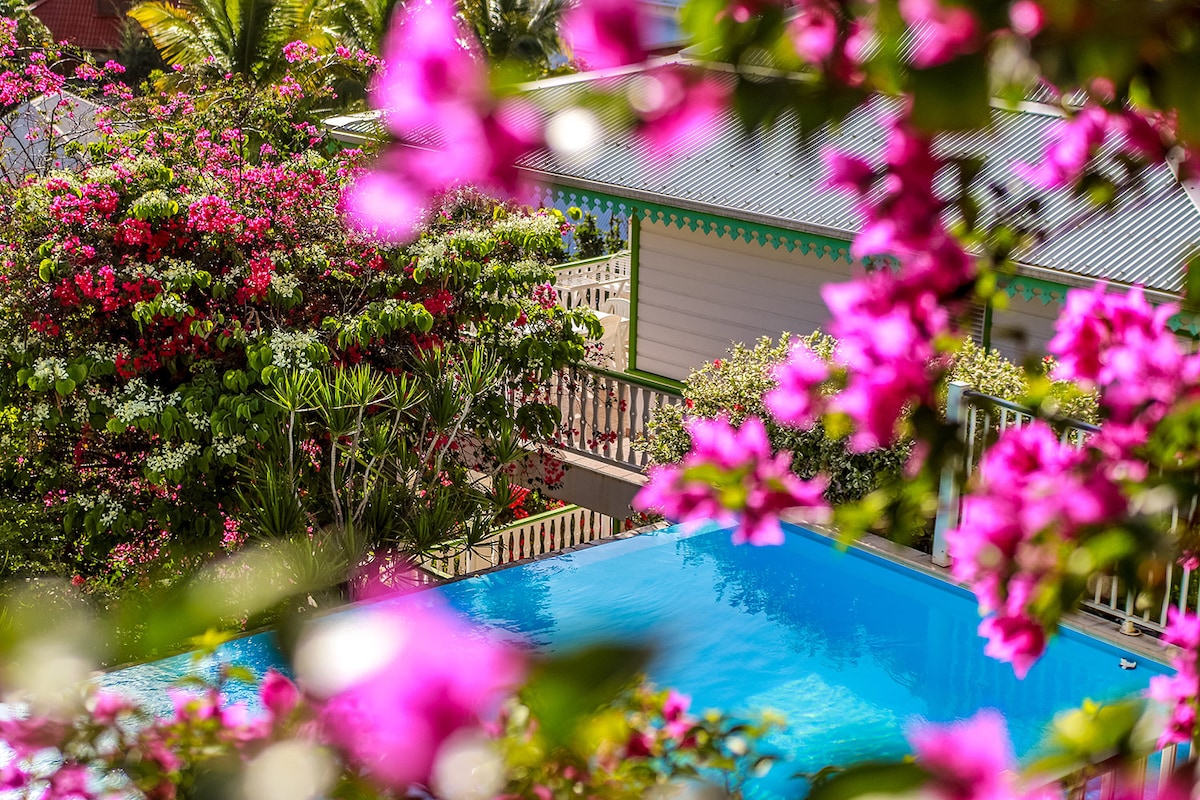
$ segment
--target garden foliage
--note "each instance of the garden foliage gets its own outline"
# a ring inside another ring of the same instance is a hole
[[[125,578],[183,548],[237,547],[248,531],[239,527],[240,487],[251,464],[275,463],[282,448],[294,456],[304,448],[313,471],[405,466],[412,479],[398,482],[440,515],[418,533],[369,533],[368,544],[423,547],[461,535],[448,518],[464,509],[449,494],[472,497],[472,518],[500,512],[511,502],[501,484],[483,494],[467,468],[492,457],[509,466],[553,429],[554,409],[531,401],[515,406],[548,372],[581,359],[586,321],[555,306],[549,266],[561,259],[563,219],[558,213],[517,211],[463,190],[430,205],[431,232],[407,247],[388,246],[348,231],[340,216],[341,191],[360,169],[360,153],[333,148],[305,113],[322,96],[311,72],[300,72],[260,92],[232,78],[211,89],[123,100],[101,125],[102,139],[80,153],[81,165],[26,181],[4,196],[2,324],[5,474],[9,487],[40,503],[66,532],[68,565],[84,577]],[[299,380],[337,386],[342,371],[354,366],[377,391],[333,396],[320,424],[285,427],[288,416],[276,395]],[[315,492],[306,496],[304,521],[293,534],[348,521]],[[363,426],[333,426],[329,415],[345,413],[344,403],[354,403]],[[403,400],[379,382],[407,382]],[[299,457],[281,462],[299,470]]]

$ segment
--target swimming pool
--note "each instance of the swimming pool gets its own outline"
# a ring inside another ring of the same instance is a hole
[[[770,707],[786,716],[790,727],[770,742],[786,753],[791,763],[777,767],[755,794],[796,796],[802,788],[786,780],[791,771],[813,771],[827,764],[904,753],[903,727],[912,718],[947,721],[968,716],[981,707],[996,707],[1008,717],[1018,755],[1030,751],[1053,712],[1077,705],[1085,698],[1108,699],[1145,689],[1151,675],[1166,673],[1166,667],[1070,630],[1063,632],[1023,682],[1013,678],[1011,668],[983,656],[975,602],[968,592],[868,552],[839,550],[821,535],[789,525],[787,540],[781,547],[733,547],[728,530],[711,528],[690,532],[667,529],[452,583],[433,590],[385,601],[398,604],[427,603],[439,597],[486,627],[490,635],[523,640],[549,652],[596,639],[639,639],[651,642],[659,652],[649,671],[654,682],[691,694],[695,708],[720,708],[734,713]],[[167,702],[160,688],[188,667],[186,657],[128,669],[105,677],[104,684]],[[224,655],[261,671],[278,661],[267,635],[230,642]],[[1139,662],[1136,670],[1121,669],[1121,658]]]

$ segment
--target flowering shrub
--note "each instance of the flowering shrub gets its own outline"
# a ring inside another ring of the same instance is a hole
[[[838,341],[818,332],[793,342],[787,333],[777,343],[763,337],[753,348],[737,345],[725,357],[693,371],[686,382],[683,405],[658,407],[651,418],[649,435],[640,443],[656,466],[682,462],[693,446],[689,428],[696,420],[726,418],[736,426],[750,419],[762,419],[773,453],[792,453],[792,470],[802,479],[827,478],[824,499],[835,507],[860,501],[901,474],[912,451],[912,438],[907,435],[891,447],[859,452],[835,432],[845,429],[838,419],[822,420],[817,412],[829,390],[823,389],[811,397],[804,387],[820,387],[836,368]],[[1017,402],[1039,391],[1044,405],[1062,416],[1089,421],[1097,419],[1096,398],[1068,381],[1031,376],[995,351],[986,351],[967,339],[953,355],[947,379],[965,382],[975,390]],[[923,522],[918,529],[891,528],[884,534],[920,545],[928,545],[928,532]],[[722,517],[719,506],[704,512]],[[657,504],[663,499],[645,499],[641,502]]]
[[[158,718],[122,694],[88,687],[45,687],[6,673],[5,694],[16,701],[0,720],[0,738],[13,752],[0,766],[0,790],[21,796],[174,798],[220,785],[249,797],[262,796],[285,784],[300,797],[337,796],[352,789],[357,797],[391,797],[415,790],[439,797],[623,797],[697,780],[710,781],[735,794],[748,777],[765,774],[775,761],[759,742],[780,724],[773,717],[733,719],[714,711],[696,713],[686,696],[645,686],[635,672],[646,654],[627,648],[593,648],[534,660],[518,647],[481,636],[448,609],[426,603],[393,602],[326,619],[302,632],[290,662],[295,681],[272,668],[259,678],[239,667],[218,661],[207,650],[196,655],[197,671],[169,690],[172,710]],[[256,684],[260,710],[229,702],[229,692],[237,682]],[[57,641],[58,650],[41,649],[69,661],[87,657],[79,637]]]
[[[538,292],[562,253],[563,218],[554,212],[494,211],[490,204],[482,224],[443,225],[405,250],[349,233],[340,220],[341,192],[358,171],[357,151],[323,156],[324,138],[304,116],[300,100],[222,86],[213,93],[164,95],[125,103],[113,117],[156,121],[151,129],[116,129],[91,151],[91,164],[27,182],[10,193],[0,235],[3,362],[0,378],[11,422],[5,432],[6,456],[22,460],[29,484],[70,537],[68,569],[84,576],[118,579],[145,571],[183,546],[212,550],[225,538],[239,506],[236,476],[252,455],[266,451],[279,427],[279,408],[266,396],[284,376],[361,365],[382,374],[432,380],[436,359],[494,361],[492,380],[475,395],[469,416],[444,415],[445,428],[427,425],[422,405],[405,409],[395,439],[423,449],[439,431],[446,456],[415,465],[419,472],[454,474],[460,440],[508,427],[510,444],[544,439],[554,420],[551,407],[530,402],[515,410],[507,398],[583,355],[582,316],[539,302]],[[453,197],[429,213],[440,220],[462,218]],[[327,430],[311,432],[323,458],[331,457]]]

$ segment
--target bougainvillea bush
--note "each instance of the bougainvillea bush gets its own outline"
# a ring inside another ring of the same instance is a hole
[[[912,451],[913,438],[906,434],[891,446],[860,451],[851,448],[844,435],[848,425],[844,419],[814,420],[810,425],[797,427],[778,424],[767,413],[763,398],[778,387],[777,375],[796,341],[826,364],[836,359],[837,340],[818,331],[797,340],[785,333],[777,342],[764,336],[752,347],[737,345],[727,355],[692,372],[685,383],[683,404],[659,406],[653,413],[646,438],[639,444],[650,456],[652,465],[680,464],[692,448],[688,428],[694,420],[724,418],[737,427],[749,417],[763,417],[772,452],[791,452],[793,472],[804,480],[820,474],[828,478],[823,497],[831,506],[840,507],[859,501],[901,476]],[[1036,383],[1061,416],[1091,422],[1097,419],[1096,397],[1066,381],[1049,380],[1045,375],[1031,375],[996,351],[984,349],[967,339],[952,356],[947,380],[960,381],[981,392],[1016,402],[1028,396]],[[918,527],[910,530],[891,528],[886,535],[920,546],[928,546],[928,520],[917,520]]]
[[[71,564],[83,578],[128,577],[179,554],[178,544],[207,550],[238,545],[246,535],[237,518],[239,470],[272,454],[284,414],[272,388],[289,377],[360,366],[378,376],[409,381],[414,397],[391,432],[391,445],[425,452],[413,467],[441,491],[457,491],[465,457],[496,454],[483,444],[503,430],[508,446],[543,440],[554,421],[550,407],[514,403],[549,371],[582,358],[586,320],[555,307],[549,265],[561,259],[563,218],[553,211],[520,211],[460,192],[430,203],[431,232],[406,248],[387,246],[346,229],[339,210],[343,188],[359,169],[358,151],[337,152],[303,113],[305,97],[285,84],[256,92],[230,81],[214,89],[123,101],[82,168],[32,178],[4,196],[0,234],[5,473],[8,483],[30,492],[66,530]],[[295,428],[295,446],[312,458],[312,471],[331,470],[325,459],[360,459],[366,450],[329,448],[329,430]],[[446,378],[473,360],[489,363],[490,378],[476,396]],[[469,412],[446,407],[460,395],[473,398]],[[322,511],[300,529],[324,526]],[[369,418],[379,410],[366,402],[361,409]],[[497,512],[512,502],[500,493]]]

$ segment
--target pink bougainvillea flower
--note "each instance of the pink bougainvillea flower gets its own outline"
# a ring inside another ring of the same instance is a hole
[[[449,0],[421,0],[405,5],[399,10],[384,41],[382,52],[383,64],[372,90],[372,104],[384,111],[387,124],[394,134],[402,137],[423,126],[427,126],[450,106],[474,107],[480,103],[486,90],[486,76],[484,64],[469,44],[470,40],[457,19],[455,4]]]
[[[693,524],[714,521],[725,524],[738,523],[733,538],[734,544],[749,543],[757,545],[781,544],[784,536],[778,517],[785,510],[804,509],[815,519],[825,519],[829,509],[823,497],[826,482],[823,477],[803,482],[791,472],[791,453],[783,452],[773,455],[764,424],[756,417],[748,417],[737,430],[725,419],[692,419],[687,426],[692,439],[692,449],[679,466],[660,466],[649,471],[649,482],[634,499],[634,509],[642,511],[656,510],[673,520]]]
[[[709,143],[719,132],[716,123],[728,101],[729,93],[724,83],[678,67],[666,67],[647,72],[632,82],[629,94],[630,104],[641,120],[638,133],[643,153],[651,160],[659,162],[685,155]]]
[[[830,376],[829,365],[818,356],[803,342],[797,341],[791,346],[787,360],[774,369],[772,374],[778,385],[763,396],[764,404],[776,420],[783,424],[804,429],[812,426],[822,412],[823,398],[820,387]]]
[[[359,176],[343,196],[343,205],[352,226],[359,230],[373,233],[388,241],[406,241],[415,236],[423,217],[423,209],[429,198],[421,183],[408,175],[409,167],[405,154],[393,151],[383,155],[371,171]]]
[[[1164,638],[1165,642],[1179,647],[1170,661],[1177,673],[1170,676],[1153,676],[1147,694],[1153,700],[1166,706],[1171,711],[1166,727],[1159,740],[1159,747],[1169,744],[1191,741],[1196,734],[1197,704],[1200,700],[1200,674],[1197,667],[1200,645],[1200,616],[1172,607],[1168,610],[1168,623]]]
[[[374,104],[384,110],[387,126],[401,142],[388,150],[347,192],[343,204],[355,228],[391,241],[408,242],[415,234],[428,198],[454,187],[469,184],[507,196],[518,193],[523,186],[516,162],[543,142],[541,113],[528,102],[518,100],[494,101],[488,96],[485,65],[468,45],[455,15],[455,6],[445,0],[428,0],[406,7],[390,31],[385,50],[385,66],[371,96]]]
[[[805,61],[811,63],[825,63],[837,50],[839,27],[836,7],[825,0],[802,0],[798,8],[798,14],[789,24],[789,33],[796,52]]]
[[[1033,0],[1017,0],[1010,5],[1009,17],[1011,26],[1013,31],[1028,38],[1032,38],[1040,32],[1045,22],[1045,12],[1040,3]]]
[[[296,707],[300,699],[299,689],[291,679],[274,669],[270,669],[263,677],[259,689],[259,697],[263,706],[273,718],[277,720],[287,717]]]
[[[822,152],[822,159],[828,174],[826,185],[832,188],[848,189],[860,195],[868,192],[876,177],[875,169],[866,161],[858,157],[829,148]]]
[[[981,621],[978,629],[979,635],[988,640],[983,653],[987,656],[1012,665],[1014,674],[1019,679],[1023,679],[1045,650],[1046,636],[1043,624],[1026,615],[1020,614],[1015,616],[999,615],[990,616]]]
[[[1001,800],[1018,797],[1011,784],[1015,762],[1005,720],[999,712],[985,708],[969,719],[944,725],[922,723],[911,726],[906,735],[914,751],[917,763],[932,774],[932,783],[926,785],[944,800]]]
[[[899,11],[909,27],[912,39],[911,63],[918,68],[929,68],[945,63],[959,56],[975,52],[981,41],[981,27],[974,13],[966,7],[953,3],[944,3],[939,0],[899,0]]]
[[[1070,185],[1081,176],[1093,154],[1105,141],[1108,128],[1108,112],[1097,106],[1090,106],[1081,110],[1069,119],[1056,123],[1047,134],[1041,162],[1035,165],[1017,163],[1012,166],[1016,175],[1035,187],[1048,190]]]
[[[1200,374],[1200,359],[1185,352],[1167,322],[1177,311],[1175,304],[1152,305],[1138,286],[1124,295],[1110,294],[1102,283],[1089,291],[1075,290],[1068,292],[1065,309],[1056,322],[1056,335],[1046,347],[1058,359],[1055,375],[1060,378],[1079,381],[1101,389],[1100,402],[1108,412],[1108,419],[1096,443],[1115,458],[1121,456],[1144,439],[1177,398],[1194,386]]]
[[[586,67],[592,69],[603,69],[639,63],[645,60],[649,54],[645,42],[646,21],[643,4],[635,0],[589,0],[575,4],[563,19],[563,36],[579,61]]]
[[[1045,650],[1048,622],[1036,617],[1032,611],[1037,593],[1048,584],[1061,579],[1063,542],[1079,535],[1082,528],[1123,517],[1129,506],[1118,485],[1102,472],[1092,469],[1088,453],[1061,441],[1050,426],[1039,420],[1004,431],[980,463],[978,483],[963,500],[963,513],[958,527],[947,532],[954,576],[972,586],[982,613],[989,615],[980,625],[979,634],[987,639],[986,654],[1012,664],[1017,676],[1022,678]]]
[[[522,655],[513,647],[488,639],[449,610],[436,606],[385,604],[319,625],[299,647],[296,660],[297,677],[307,693],[316,698],[322,734],[381,785],[401,789],[412,783],[427,781],[441,745],[454,733],[480,724],[481,720],[497,711],[500,702],[519,682],[524,672]]]
[[[665,724],[663,729],[667,736],[678,740],[683,738],[696,723],[696,719],[686,713],[691,703],[691,697],[671,689],[663,706],[662,712]]]

